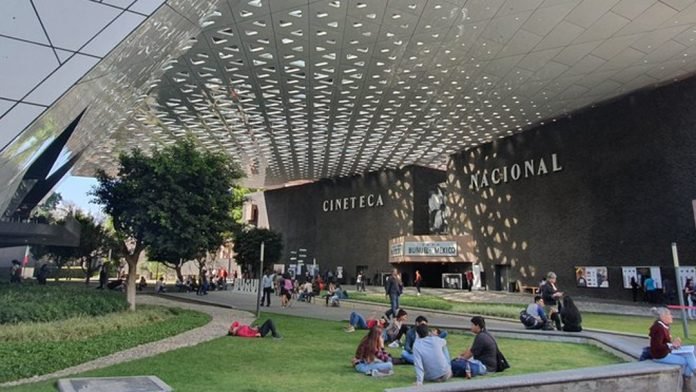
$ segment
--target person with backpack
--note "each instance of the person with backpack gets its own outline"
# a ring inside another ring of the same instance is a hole
[[[534,297],[534,301],[524,310],[520,314],[520,320],[526,329],[544,329],[548,330],[553,329],[553,326],[547,317],[544,311],[544,299],[538,295]]]

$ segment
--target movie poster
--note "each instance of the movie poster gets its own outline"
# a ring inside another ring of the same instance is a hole
[[[623,287],[626,289],[631,289],[631,278],[634,278],[641,288],[644,287],[644,283],[647,278],[651,278],[654,280],[656,289],[662,289],[662,281],[660,267],[638,266],[632,266],[630,267],[622,267],[623,283]]]
[[[609,286],[607,267],[579,266],[575,266],[576,278],[576,286],[586,288],[608,288]]]

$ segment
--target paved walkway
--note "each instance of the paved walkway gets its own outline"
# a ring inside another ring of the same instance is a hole
[[[147,295],[138,295],[137,304],[146,304],[185,308],[203,312],[209,314],[212,318],[211,322],[203,326],[163,340],[145,344],[100,358],[72,367],[48,374],[0,384],[0,388],[10,386],[31,383],[64,377],[129,361],[153,356],[176,349],[195,345],[224,336],[233,320],[238,320],[245,323],[253,322],[254,316],[247,312],[227,309],[217,306],[210,306],[176,301],[159,296]]]

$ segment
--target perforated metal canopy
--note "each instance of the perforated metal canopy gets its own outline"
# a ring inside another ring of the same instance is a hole
[[[252,184],[259,185],[346,175],[414,164],[443,168],[449,154],[514,133],[630,91],[689,76],[696,68],[696,4],[690,0],[219,0],[196,8],[197,33],[156,71],[132,81],[134,87],[123,92],[138,95],[124,111],[89,109],[82,139],[72,143],[75,149],[87,148],[76,173],[90,176],[97,167],[112,167],[118,152],[136,146],[163,145],[185,135],[194,135],[206,148],[226,152],[244,167]],[[154,22],[173,3],[184,13],[183,1],[169,2],[148,18]],[[122,73],[140,69],[126,60],[118,67]],[[133,40],[125,49],[137,49],[139,40]],[[101,124],[103,129],[85,128]]]

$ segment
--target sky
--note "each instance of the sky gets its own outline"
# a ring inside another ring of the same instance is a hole
[[[90,201],[93,197],[88,194],[97,183],[96,179],[92,177],[84,177],[68,176],[59,184],[55,191],[61,194],[63,202],[71,202],[75,204],[81,209],[88,212],[94,216],[103,215],[101,208],[99,205],[91,203]]]

